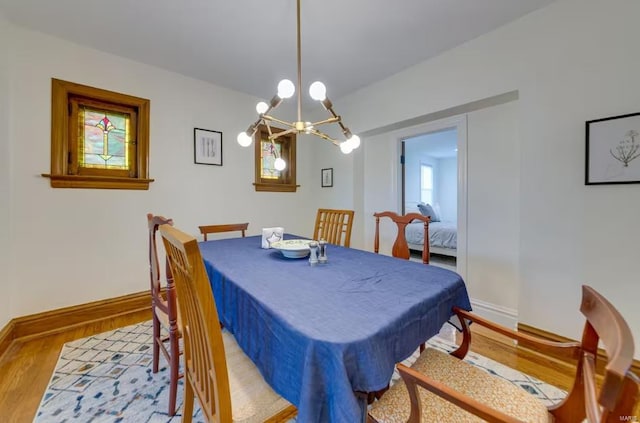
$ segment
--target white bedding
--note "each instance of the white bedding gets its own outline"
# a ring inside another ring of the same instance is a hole
[[[429,224],[429,230],[430,246],[433,247],[453,249],[457,249],[457,230],[456,223],[452,222],[433,222]],[[424,224],[421,222],[415,222],[407,225],[405,232],[407,243],[422,246],[423,245],[424,231]],[[413,248],[413,245],[409,246]]]

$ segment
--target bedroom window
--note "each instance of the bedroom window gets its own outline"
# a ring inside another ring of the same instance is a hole
[[[421,202],[428,204],[433,204],[433,188],[434,184],[433,177],[433,167],[429,165],[425,164],[421,164],[421,177],[420,181],[421,197]]]

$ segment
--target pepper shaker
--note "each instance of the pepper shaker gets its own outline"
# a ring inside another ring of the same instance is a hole
[[[319,248],[319,253],[318,262],[322,264],[326,264],[328,260],[327,255],[327,242],[323,239],[322,239],[318,242]]]
[[[314,241],[312,241],[308,243],[310,251],[309,263],[311,266],[315,266],[318,262],[318,242]]]

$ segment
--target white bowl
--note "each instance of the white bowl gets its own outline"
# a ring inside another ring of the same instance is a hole
[[[309,255],[310,251],[309,248],[309,244],[312,240],[304,239],[293,239],[287,240],[278,241],[271,243],[271,247],[278,250],[282,253],[284,257],[289,258],[303,258]]]

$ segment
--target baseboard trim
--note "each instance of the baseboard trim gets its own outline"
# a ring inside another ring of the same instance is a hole
[[[62,308],[20,317],[12,319],[0,332],[0,357],[8,350],[12,342],[25,339],[57,333],[86,324],[128,314],[149,310],[151,305],[150,292],[144,291],[123,296]]]
[[[14,339],[14,321],[10,320],[0,331],[0,359],[6,350],[7,351]]]
[[[576,342],[576,340],[569,338],[564,337],[553,333],[545,331],[523,323],[518,323],[517,330],[522,333],[552,341],[557,342]],[[631,371],[635,374],[640,376],[640,360],[636,360],[634,359],[631,367]],[[599,349],[598,356],[598,361],[602,363],[606,359],[606,355],[603,349]]]
[[[518,323],[518,315],[516,310],[472,298],[471,303],[474,313],[489,320],[507,327],[515,329]]]

